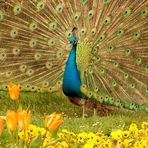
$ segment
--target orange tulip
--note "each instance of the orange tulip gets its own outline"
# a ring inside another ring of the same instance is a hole
[[[45,118],[45,126],[50,130],[54,130],[59,127],[62,123],[63,122],[62,115],[61,114],[57,114],[55,111],[53,114],[49,115],[48,114]]]
[[[4,125],[4,121],[0,116],[0,136],[1,136],[3,129]]]
[[[18,125],[21,131],[22,130],[27,129],[29,125],[30,121],[31,114],[30,110],[28,113],[26,110],[18,110],[17,114],[18,112]]]
[[[8,86],[8,88],[11,99],[15,101],[16,100],[19,98],[20,89],[20,85],[16,85],[11,82],[10,82]]]
[[[16,112],[9,110],[8,109],[6,116],[6,120],[7,128],[12,132],[14,132],[16,130],[17,126],[18,119],[17,114]]]

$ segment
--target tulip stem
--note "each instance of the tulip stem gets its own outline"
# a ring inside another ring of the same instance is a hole
[[[11,132],[12,138],[12,140],[13,148],[15,148],[14,137],[14,132]]]
[[[24,136],[25,148],[27,144],[26,139],[26,129],[24,129]]]

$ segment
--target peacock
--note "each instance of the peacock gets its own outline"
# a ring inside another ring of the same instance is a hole
[[[51,93],[62,90],[65,95],[75,104],[86,106],[90,101],[94,108],[98,108],[96,106],[100,105],[101,109],[105,108],[109,110],[116,108],[123,108],[136,111],[144,111],[148,112],[148,0],[0,0],[0,90],[7,90],[10,81],[20,84],[21,91],[43,92],[47,92]]]

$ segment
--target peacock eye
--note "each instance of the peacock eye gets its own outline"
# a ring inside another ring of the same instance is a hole
[[[27,76],[32,76],[34,72],[34,70],[32,69],[30,69],[26,72]]]
[[[119,67],[119,62],[113,62],[113,66],[115,67]]]
[[[102,68],[100,71],[101,74],[104,74],[105,72],[104,68],[103,70]]]
[[[102,95],[101,97],[100,95],[100,99],[103,99]]]
[[[100,41],[103,41],[105,39],[105,35],[100,35],[99,38]]]
[[[78,18],[78,16],[75,16],[75,20],[79,19]]]
[[[103,4],[108,4],[110,1],[111,0],[102,0]]]
[[[44,4],[46,3],[41,1],[37,3],[37,10],[40,11],[44,9],[46,4]]]
[[[13,54],[15,55],[19,55],[21,51],[20,48],[17,47],[13,49]]]
[[[118,37],[120,37],[124,35],[125,31],[124,29],[119,29],[119,31],[118,29],[116,33]]]
[[[13,9],[14,15],[20,14],[22,12],[21,7],[20,5],[16,5]]]
[[[41,54],[39,53],[35,53],[34,57],[36,61],[40,60],[41,56]]]
[[[35,39],[31,39],[30,43],[29,41],[29,45],[32,49],[33,48],[37,45],[37,40]]]
[[[18,35],[18,31],[16,29],[12,29],[10,33],[10,35],[13,39],[14,38]]]
[[[92,18],[94,15],[94,11],[92,10],[90,10],[88,14],[89,18]]]
[[[56,9],[58,13],[62,13],[63,9],[63,8],[62,4],[58,4],[56,8]]]
[[[108,97],[109,96],[105,96],[106,100]]]
[[[74,20],[77,22],[79,20],[81,13],[80,12],[76,12],[74,16]]]
[[[68,30],[67,32],[66,30],[66,37],[70,39],[72,36],[72,32]]]
[[[141,11],[141,15],[142,17],[146,17],[148,14],[148,8],[147,7],[142,10]]]
[[[82,84],[82,88],[85,89],[86,89],[87,85],[86,87],[86,84]]]
[[[136,86],[133,82],[131,85],[130,83],[130,88],[134,89]]]
[[[96,33],[96,28],[93,28],[91,31],[91,36],[94,37]]]
[[[108,47],[108,51],[111,52],[116,48],[112,45],[109,45]]]
[[[122,16],[126,18],[131,15],[132,11],[132,9],[128,7],[129,8],[127,8],[124,10],[122,15],[124,15]]]
[[[140,38],[141,34],[140,32],[133,32],[133,38],[138,39]]]
[[[137,65],[141,65],[143,61],[141,57],[140,57],[136,59],[136,63]]]
[[[49,24],[49,26],[51,30],[55,30],[57,28],[57,24],[54,22],[53,22]]]
[[[129,78],[129,74],[128,73],[124,73],[124,78],[127,79]]]
[[[108,26],[110,24],[111,18],[112,17],[108,17],[104,20],[103,24],[106,26]]]
[[[113,81],[112,84],[113,87],[117,86],[117,82],[115,81]]]
[[[43,82],[42,83],[43,88],[44,87],[48,87],[49,86],[49,82],[45,81]]]
[[[82,3],[84,4],[89,0],[82,0]]]
[[[81,34],[83,37],[86,33],[85,30],[81,30]]]
[[[27,85],[27,88],[30,88],[30,85]]]
[[[8,79],[11,75],[12,77],[13,72],[12,74],[12,71],[8,71],[6,72],[6,76]]]
[[[48,40],[48,45],[50,46],[54,46],[56,43],[57,42],[53,39],[49,39],[51,40]]]
[[[37,29],[38,26],[37,23],[34,22],[30,24],[29,28],[31,31],[35,31],[33,30]]]

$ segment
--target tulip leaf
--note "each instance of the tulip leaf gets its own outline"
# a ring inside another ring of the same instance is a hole
[[[52,140],[45,145],[44,148],[45,148],[56,143],[62,139],[60,138],[56,138],[58,139]]]
[[[18,147],[23,147],[24,145],[24,140],[22,139],[20,139],[18,145]]]
[[[40,147],[42,143],[42,139],[41,135],[36,135],[38,136],[34,137],[30,143],[29,148],[40,148]]]

